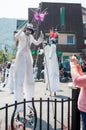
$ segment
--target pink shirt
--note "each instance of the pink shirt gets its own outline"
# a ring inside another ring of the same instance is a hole
[[[73,83],[74,81],[75,86],[80,88],[80,93],[78,99],[78,109],[84,112],[86,112],[86,75],[81,76],[77,74],[77,76],[73,78]]]

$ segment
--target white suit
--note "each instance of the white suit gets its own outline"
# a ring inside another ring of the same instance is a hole
[[[34,98],[34,82],[33,67],[33,61],[30,47],[33,42],[35,45],[39,45],[43,40],[42,38],[39,38],[37,42],[31,34],[28,36],[27,37],[23,31],[22,32],[18,32],[15,36],[16,40],[17,38],[19,42],[18,49],[16,56],[14,71],[15,81],[15,100],[19,101],[17,102],[23,101],[23,100],[25,97],[27,101],[31,100],[32,98],[33,96]],[[21,105],[20,107],[18,107],[17,111],[23,111],[21,110],[23,109]],[[28,106],[32,107],[32,104],[30,103],[26,105],[28,105]],[[24,98],[24,94],[25,92],[25,96]]]
[[[51,92],[56,92],[59,88],[59,66],[57,57],[56,52],[56,44],[51,44],[50,51],[49,62],[50,68],[49,66],[50,70],[49,72],[50,86]]]
[[[56,52],[56,44],[53,44],[51,40],[50,45],[51,46],[47,45],[46,45],[44,49],[45,49],[45,55],[46,59],[45,64],[45,80],[46,86],[49,86],[50,91],[53,92],[57,92],[55,91],[59,90],[59,66],[57,57]]]
[[[48,43],[44,48],[45,57],[44,58],[44,75],[46,88],[47,90],[49,87],[49,66],[50,68],[49,63],[49,59],[50,47]]]

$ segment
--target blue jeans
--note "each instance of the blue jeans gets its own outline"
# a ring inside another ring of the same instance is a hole
[[[80,111],[80,116],[81,114],[82,120],[83,130],[86,130],[86,112],[84,112]]]

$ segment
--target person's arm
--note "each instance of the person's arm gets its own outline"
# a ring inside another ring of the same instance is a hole
[[[32,43],[36,45],[38,45],[42,43],[43,42],[43,38],[44,38],[42,31],[40,34],[40,38],[39,36],[38,40],[34,40],[36,39],[32,36]]]
[[[78,74],[79,76],[76,65],[71,61],[70,62],[70,68],[72,79],[74,79]]]
[[[14,36],[16,41],[17,40],[18,40],[20,34],[25,30],[25,25],[22,29],[18,30],[16,34]]]
[[[80,76],[81,75],[77,75],[73,80],[74,84],[79,87],[86,87],[86,75]]]
[[[81,75],[79,74],[76,66],[73,61],[70,61],[71,73],[72,78],[73,82],[75,85],[75,86],[80,87],[86,87],[86,75],[79,76]]]

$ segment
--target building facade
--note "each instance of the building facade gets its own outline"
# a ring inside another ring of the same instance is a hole
[[[84,44],[83,28],[83,24],[82,9],[81,4],[65,3],[54,3],[42,2],[41,4],[40,2],[40,7],[41,11],[45,10],[46,8],[48,13],[43,22],[39,24],[38,29],[38,33],[41,29],[43,31],[45,35],[45,40],[49,35],[49,31],[52,27],[55,30],[57,30],[59,35],[58,34],[57,43],[57,54],[61,59],[62,60],[68,59],[71,55],[76,54],[82,53],[82,50],[86,48],[86,46]],[[33,18],[34,11],[30,8],[28,10],[28,18],[29,22],[31,22]],[[34,22],[35,26],[37,26],[37,24],[38,23]]]
[[[86,8],[82,7],[82,13],[83,25],[83,32],[84,42],[84,46],[83,50],[82,50],[85,55],[86,53]]]

